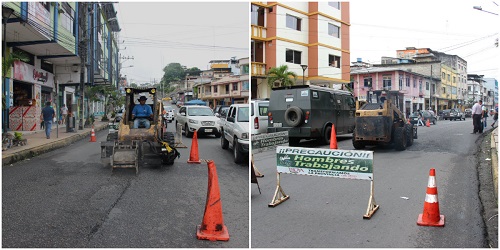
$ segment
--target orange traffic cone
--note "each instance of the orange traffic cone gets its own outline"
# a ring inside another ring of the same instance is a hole
[[[337,141],[336,136],[335,128],[334,124],[332,124],[331,131],[330,150],[331,149],[338,149]]]
[[[429,127],[430,127],[430,119],[427,119],[426,126]]]
[[[440,215],[438,198],[436,181],[435,176],[435,169],[431,167],[430,171],[427,190],[424,204],[424,208],[423,213],[418,216],[417,225],[422,226],[430,226],[443,227],[445,223],[445,219],[444,215]]]
[[[96,137],[94,129],[94,125],[93,127],[92,125],[91,134],[90,142],[96,142]]]
[[[193,163],[200,164],[201,162],[199,158],[198,149],[197,132],[195,129],[192,139],[192,143],[191,147],[190,156],[187,162],[188,163]]]
[[[223,219],[221,198],[220,197],[220,193],[215,163],[211,160],[207,162],[208,170],[208,190],[206,204],[202,224],[197,226],[197,239],[202,240],[219,241],[229,241],[229,234],[227,228],[224,224]]]

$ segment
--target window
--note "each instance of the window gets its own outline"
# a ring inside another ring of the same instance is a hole
[[[225,92],[226,94],[229,93],[229,88],[230,90],[229,85],[228,83],[226,86],[225,84]]]
[[[340,2],[328,2],[328,5],[340,10]]]
[[[63,12],[60,16],[60,20],[61,26],[72,33],[73,33],[74,19],[74,12],[73,10],[68,3],[64,3],[64,1],[61,5]]]
[[[416,81],[417,81],[415,77],[413,79],[413,88],[416,88]],[[409,80],[409,79],[408,78],[408,80]]]
[[[286,27],[294,29],[300,31],[301,29],[301,19],[297,18],[297,17],[290,15],[287,14],[286,17]]]
[[[237,91],[238,89],[238,83],[233,83],[232,85],[232,89],[233,91]]]
[[[312,91],[311,90],[313,99],[319,99],[319,95],[318,91]]]
[[[451,79],[450,78],[450,74],[447,74],[447,80],[450,81]]]
[[[218,86],[216,85],[217,86],[213,86],[213,92],[216,93],[218,92]]]
[[[446,94],[446,87],[442,87],[442,93],[445,94]]]
[[[50,63],[44,60],[41,60],[41,69],[42,69],[48,72],[53,73],[53,64]]]
[[[372,77],[370,76],[368,77],[364,77],[364,87],[372,88]]]
[[[383,76],[383,89],[386,90],[391,90],[391,85],[392,85],[391,81],[391,79],[392,81],[391,76]]]
[[[286,62],[297,64],[301,64],[301,53],[302,52],[298,51],[287,49],[286,52]]]
[[[249,66],[250,65],[247,64],[243,65],[240,67],[242,75],[243,74],[249,74]]]
[[[333,55],[329,55],[329,65],[330,67],[341,68],[340,65],[341,67],[341,57]]]
[[[333,24],[329,23],[328,26],[328,35],[336,37],[336,38],[340,38],[340,27],[337,26]]]
[[[402,90],[403,88],[403,76],[399,76],[399,89]],[[407,85],[408,87],[408,84]]]
[[[50,11],[50,2],[41,2],[40,4],[48,11]]]
[[[259,6],[253,5],[251,7],[251,24],[254,25],[258,25],[258,18],[259,12],[258,14],[259,8]]]
[[[22,53],[28,57],[28,61],[24,62],[33,66],[35,65],[35,56],[32,54],[20,49],[16,47],[14,47],[13,50],[15,53]]]
[[[456,83],[456,78],[457,77],[453,76],[453,83]]]
[[[446,77],[444,72],[442,72],[442,78],[444,81]]]
[[[430,90],[430,83],[428,82],[426,82],[426,90]]]

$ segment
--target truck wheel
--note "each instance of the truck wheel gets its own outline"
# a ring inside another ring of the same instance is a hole
[[[238,147],[238,143],[236,138],[235,137],[233,144],[234,161],[235,163],[239,163],[243,162],[243,155],[240,151],[239,153]]]
[[[404,126],[406,135],[405,134],[407,141],[407,146],[412,146],[414,141],[413,134],[413,125],[408,124],[404,124],[406,125]]]
[[[301,124],[303,118],[303,114],[302,110],[298,107],[294,106],[292,106],[285,111],[284,117],[286,124],[287,124],[292,127],[295,127]]]
[[[169,146],[173,147],[175,144],[175,136],[173,132],[165,132],[163,135],[163,141],[167,142],[169,145]]]
[[[190,132],[189,129],[188,125],[186,123],[184,127],[185,132],[185,136],[189,138],[191,138],[193,136],[193,132]]]
[[[356,149],[364,149],[365,147],[365,146],[364,142],[355,140],[356,137],[354,133],[353,134],[352,140],[353,146]]]
[[[228,149],[229,144],[228,139],[227,141],[224,135],[223,131],[221,132],[222,136],[220,137],[221,139],[221,148],[224,149]]]
[[[326,127],[326,128],[322,138],[322,143],[327,144],[325,145],[329,145],[331,140],[331,136],[332,128],[333,127],[330,126]]]
[[[404,127],[397,127],[394,132],[394,138],[395,149],[399,151],[402,151],[406,149],[407,139],[406,141],[405,131]]]

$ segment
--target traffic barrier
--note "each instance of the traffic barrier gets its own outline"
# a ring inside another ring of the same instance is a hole
[[[224,224],[222,210],[222,202],[220,196],[220,192],[215,164],[212,159],[207,162],[208,170],[208,190],[206,204],[202,224],[197,226],[197,239],[201,240],[220,241],[229,241],[229,234],[227,228]]]
[[[435,176],[435,169],[431,168],[430,170],[427,189],[426,194],[424,205],[423,213],[418,216],[417,225],[422,226],[428,226],[443,227],[445,223],[445,219],[444,215],[440,215],[438,197],[436,181]]]
[[[201,162],[199,158],[198,149],[197,130],[195,130],[192,139],[192,143],[190,152],[190,156],[187,162],[188,163],[193,163],[200,164]],[[187,127],[186,129],[188,129]]]
[[[336,136],[335,128],[334,124],[332,124],[331,129],[331,136],[330,145],[330,149],[338,149],[337,141]]]
[[[96,142],[96,137],[94,129],[94,127],[92,124],[91,135],[90,142]]]

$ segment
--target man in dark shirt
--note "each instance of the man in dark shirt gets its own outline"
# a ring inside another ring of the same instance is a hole
[[[51,103],[49,100],[47,103],[46,101],[46,105],[42,110],[42,115],[41,115],[44,122],[45,128],[46,138],[49,139],[50,139],[51,128],[53,120],[55,116],[55,111],[51,106],[50,107]]]

